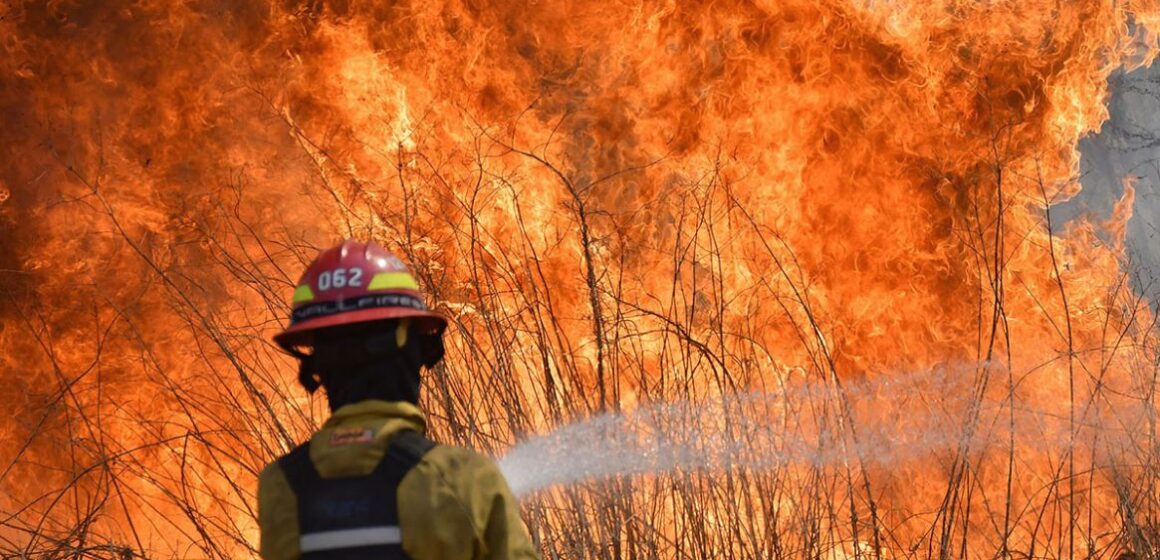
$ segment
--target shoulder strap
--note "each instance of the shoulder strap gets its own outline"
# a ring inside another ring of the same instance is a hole
[[[393,437],[389,447],[396,450],[407,458],[420,459],[437,444],[415,430],[406,429],[401,431]]]
[[[310,440],[298,446],[278,461],[292,489],[297,493],[300,488],[315,486],[321,479],[309,455]]]
[[[399,432],[393,436],[382,459],[374,471],[377,474],[389,474],[396,484],[415,466],[420,462],[427,452],[437,445],[415,430],[406,429]]]

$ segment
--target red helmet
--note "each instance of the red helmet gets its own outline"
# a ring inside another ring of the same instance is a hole
[[[347,239],[340,245],[321,252],[303,274],[293,295],[293,309],[288,327],[273,339],[284,348],[312,345],[314,331],[324,328],[390,319],[410,318],[422,329],[438,335],[446,328],[447,322],[442,316],[427,309],[417,283],[404,263],[375,242],[363,243]]]

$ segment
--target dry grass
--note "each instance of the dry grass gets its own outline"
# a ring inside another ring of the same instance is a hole
[[[437,439],[498,454],[524,435],[637,402],[676,400],[710,403],[724,395],[754,392],[787,395],[782,429],[844,452],[833,461],[616,478],[538,493],[525,501],[525,519],[546,558],[1069,558],[1151,558],[1160,544],[1160,465],[1156,433],[1157,341],[1142,282],[1132,291],[1126,274],[1103,289],[1103,307],[1075,309],[1064,255],[1054,243],[1030,249],[1048,255],[1056,285],[1044,292],[1006,266],[1032,232],[1006,221],[1013,205],[1030,206],[1027,193],[1040,193],[1038,228],[1055,229],[1043,180],[1009,163],[999,128],[988,167],[965,179],[964,199],[951,205],[957,254],[974,258],[958,292],[975,302],[974,332],[956,405],[915,394],[914,414],[952,417],[951,444],[897,464],[865,454],[859,441],[894,418],[850,398],[843,384],[862,376],[889,375],[835,352],[835,312],[819,297],[791,242],[770,225],[769,210],[750,203],[724,154],[695,170],[666,169],[663,153],[605,176],[560,167],[547,148],[526,148],[490,129],[479,128],[470,143],[451,156],[431,145],[391,154],[397,171],[392,184],[364,184],[325,145],[286,121],[314,173],[302,215],[276,216],[243,168],[172,230],[151,229],[124,211],[98,160],[85,165],[59,160],[80,193],[60,211],[92,221],[94,239],[119,258],[101,269],[117,275],[117,291],[4,292],[22,320],[4,327],[9,349],[31,372],[16,401],[14,427],[0,445],[0,550],[5,558],[237,557],[254,551],[254,485],[260,468],[309,433],[325,416],[322,402],[306,400],[293,382],[292,363],[267,340],[284,316],[296,273],[333,236],[377,237],[401,252],[453,322],[446,361],[427,376],[424,400]],[[1014,292],[1035,301],[1057,335],[1035,363],[1019,363],[1008,304]],[[619,189],[668,175],[666,187],[623,208],[607,203]],[[752,437],[741,418],[724,418],[723,432],[741,443]],[[1065,405],[1041,402],[1044,381]],[[673,438],[705,427],[673,425]]]

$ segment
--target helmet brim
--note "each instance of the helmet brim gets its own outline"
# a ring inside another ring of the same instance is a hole
[[[433,334],[441,334],[448,324],[445,318],[434,312],[405,308],[378,308],[376,309],[366,309],[310,319],[297,323],[274,336],[273,340],[283,348],[308,347],[313,346],[313,333],[321,329],[385,320],[405,318],[415,320],[419,328]]]

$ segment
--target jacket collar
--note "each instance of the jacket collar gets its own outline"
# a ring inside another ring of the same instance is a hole
[[[331,427],[355,418],[364,418],[399,419],[403,420],[422,433],[426,431],[425,417],[421,410],[413,404],[403,401],[364,400],[359,402],[345,405],[336,410],[329,419],[325,422],[324,427]]]

